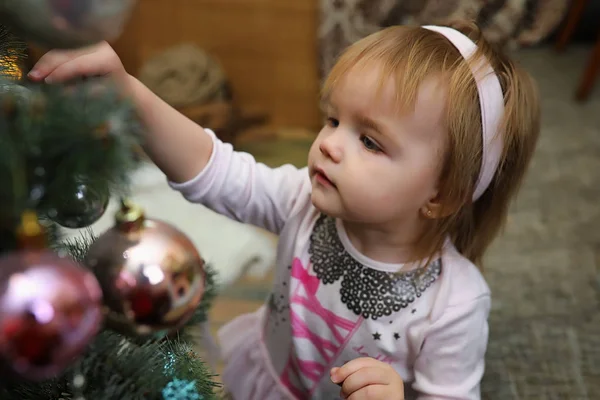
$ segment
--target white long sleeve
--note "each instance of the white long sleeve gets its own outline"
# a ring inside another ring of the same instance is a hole
[[[309,184],[307,168],[300,169],[288,164],[275,168],[271,168],[264,164],[256,162],[253,156],[247,153],[234,151],[233,146],[218,139],[212,131],[206,130],[213,139],[213,152],[205,168],[192,180],[180,184],[169,182],[170,186],[181,193],[188,201],[202,204],[214,211],[243,223],[255,225],[278,234],[289,217],[300,192]]]
[[[414,372],[415,380],[413,387],[419,394],[418,400],[480,400],[480,382],[484,372],[484,357],[486,350],[488,338],[488,325],[487,320],[490,308],[490,296],[486,294],[465,303],[448,306],[441,317],[428,329],[422,349],[414,364]]]

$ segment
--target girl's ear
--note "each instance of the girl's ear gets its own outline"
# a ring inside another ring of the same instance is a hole
[[[421,209],[421,213],[425,218],[432,219],[438,219],[447,217],[450,215],[455,213],[460,208],[461,204],[449,204],[449,200],[444,199],[438,192],[434,197],[427,202]]]

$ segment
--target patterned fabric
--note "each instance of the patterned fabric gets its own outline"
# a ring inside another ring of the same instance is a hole
[[[341,279],[340,296],[343,303],[358,316],[368,319],[376,320],[383,317],[388,317],[413,303],[438,278],[441,272],[441,262],[439,258],[423,268],[401,273],[396,273],[374,270],[362,264],[353,258],[345,249],[339,238],[336,227],[335,219],[322,215],[317,222],[311,237],[310,253],[313,266],[317,278],[324,284],[332,284]]]
[[[351,43],[386,26],[401,24],[438,24],[443,25],[461,19],[475,20],[481,27],[484,37],[493,43],[512,46],[528,46],[539,43],[555,30],[566,12],[569,4],[569,0],[320,0],[320,10],[321,18],[319,34],[321,76],[325,76],[331,68],[340,52]]]

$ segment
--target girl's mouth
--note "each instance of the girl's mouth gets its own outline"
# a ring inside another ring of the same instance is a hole
[[[316,170],[315,171],[315,178],[317,182],[324,186],[329,187],[336,187],[333,183],[322,170],[318,169]]]

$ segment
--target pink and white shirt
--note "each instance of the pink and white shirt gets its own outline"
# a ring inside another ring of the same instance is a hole
[[[281,399],[338,399],[340,388],[329,380],[329,370],[355,358],[369,356],[390,364],[404,380],[406,397],[422,400],[439,399],[480,400],[480,383],[484,370],[484,359],[488,337],[488,317],[490,306],[490,291],[478,269],[448,244],[437,259],[425,267],[416,270],[407,265],[382,263],[368,258],[357,251],[348,238],[341,221],[322,215],[310,202],[311,185],[306,168],[299,169],[289,165],[273,168],[256,162],[251,155],[234,151],[232,145],[223,143],[209,131],[214,143],[212,155],[205,169],[189,182],[170,185],[190,201],[199,203],[238,221],[255,225],[279,234],[277,262],[272,291],[266,304],[257,312],[239,317],[218,332],[227,366],[222,376],[224,384],[234,399],[270,400]]]

